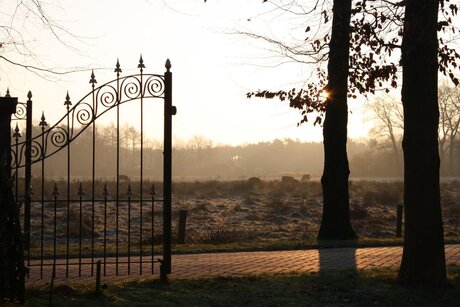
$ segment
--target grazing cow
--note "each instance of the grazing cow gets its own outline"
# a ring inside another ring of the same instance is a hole
[[[296,183],[299,181],[294,178],[295,177],[289,176],[282,176],[281,181],[284,184],[289,184]]]
[[[310,175],[311,174],[306,174],[302,176],[301,181],[302,182],[309,182],[311,178]]]
[[[248,180],[248,182],[251,186],[258,185],[262,183],[262,180],[260,178],[256,177],[250,177]]]

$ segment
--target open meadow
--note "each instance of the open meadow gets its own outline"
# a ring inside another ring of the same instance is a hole
[[[210,243],[214,244],[241,241],[280,240],[306,240],[315,238],[320,225],[322,210],[322,193],[320,181],[310,181],[306,182],[274,180],[270,181],[247,180],[241,181],[221,182],[217,181],[182,183],[175,183],[173,190],[173,205],[176,223],[179,210],[187,210],[188,214],[186,243]],[[350,216],[354,229],[359,237],[376,238],[395,238],[396,226],[397,205],[402,204],[403,190],[403,182],[367,181],[350,181]],[[445,237],[460,237],[460,182],[452,181],[441,184],[442,205]]]
[[[281,180],[271,180],[265,181],[254,178],[244,180],[179,182],[173,182],[173,250],[180,250],[189,247],[193,250],[198,250],[203,246],[238,245],[243,244],[248,249],[261,243],[266,247],[295,242],[301,244],[307,242],[314,242],[320,225],[322,209],[322,194],[321,185],[319,181]],[[114,250],[117,240],[120,251],[125,250],[129,240],[131,254],[138,253],[142,242],[144,255],[151,253],[153,242],[155,254],[161,251],[162,237],[162,202],[151,202],[151,183],[144,184],[141,210],[139,182],[132,182],[131,200],[127,201],[126,191],[128,186],[127,182],[121,182],[119,202],[114,201],[114,183],[109,183],[107,200],[95,201],[94,236],[95,253],[100,254],[105,241],[108,255]],[[359,237],[365,240],[394,240],[396,233],[397,206],[402,203],[403,183],[399,181],[371,181],[358,180],[350,182],[350,216],[353,227]],[[80,225],[80,203],[72,200],[69,206],[69,228],[70,254],[78,253],[80,237],[83,255],[89,255],[92,236],[92,204],[82,196]],[[449,181],[441,184],[442,206],[445,238],[457,241],[460,237],[460,181]],[[56,207],[56,234],[57,254],[63,253],[67,238],[67,208],[66,195],[60,195]],[[54,232],[54,202],[49,200],[44,203],[43,235],[45,255],[51,255]],[[31,257],[37,256],[40,251],[42,206],[40,201],[32,202]],[[179,213],[182,209],[187,211],[185,244],[178,244]],[[72,184],[71,193],[77,194],[78,184]],[[161,194],[162,187],[160,183],[155,183],[157,193]],[[96,188],[103,190],[104,182],[98,182]],[[47,182],[47,190],[52,190],[52,182]],[[161,199],[162,195],[156,195],[156,199]],[[47,199],[52,199],[51,195],[47,195]]]

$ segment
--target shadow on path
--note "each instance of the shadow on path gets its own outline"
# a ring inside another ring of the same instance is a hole
[[[331,270],[350,270],[357,271],[356,254],[356,248],[351,247],[349,248],[332,248],[318,249],[319,257],[319,270],[320,274],[326,271]]]

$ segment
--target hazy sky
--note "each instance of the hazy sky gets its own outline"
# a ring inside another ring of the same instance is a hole
[[[118,57],[124,74],[134,73],[141,52],[149,73],[164,73],[164,61],[170,57],[173,74],[173,104],[177,106],[178,112],[173,121],[173,135],[179,139],[188,139],[195,135],[201,135],[211,139],[216,143],[235,144],[263,141],[278,138],[296,138],[307,141],[320,141],[322,137],[321,128],[306,124],[300,127],[296,125],[300,118],[298,111],[289,108],[287,104],[274,100],[246,99],[246,92],[259,89],[287,89],[300,86],[310,78],[310,71],[307,66],[296,63],[278,65],[280,61],[263,45],[243,36],[228,34],[240,30],[267,34],[288,39],[304,35],[305,20],[273,11],[273,6],[258,0],[210,0],[206,4],[201,0],[78,0],[52,0],[44,7],[57,24],[61,25],[75,37],[59,32],[62,42],[57,41],[50,32],[39,27],[30,15],[24,19],[24,14],[18,13],[14,26],[20,30],[26,43],[43,66],[60,68],[77,67],[95,67],[96,80],[101,84],[114,78],[113,68]],[[59,80],[47,80],[2,62],[0,68],[0,89],[3,94],[8,86],[13,96],[19,96],[24,102],[28,89],[33,92],[35,119],[44,111],[49,123],[53,123],[65,113],[63,104],[67,89],[72,101],[76,102],[90,90],[89,79],[90,72],[77,73],[59,77]],[[370,125],[363,123],[362,102],[358,103],[350,101],[349,136],[354,137],[366,136]],[[152,107],[147,107],[148,123],[145,130],[150,137],[157,138],[162,134],[161,126],[162,112],[158,101],[152,101]],[[122,120],[134,125],[138,122],[134,113],[138,105],[131,103],[123,108],[125,116]],[[2,4],[0,20],[4,24],[9,24],[11,12],[6,4]],[[10,52],[3,55],[32,64],[37,64],[33,59]],[[114,118],[106,117],[103,121],[110,122]]]

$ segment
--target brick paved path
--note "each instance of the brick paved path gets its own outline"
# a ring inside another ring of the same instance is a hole
[[[283,273],[316,271],[336,269],[398,268],[401,260],[402,247],[379,247],[377,248],[333,248],[314,250],[277,251],[196,254],[180,255],[172,255],[172,273],[170,277],[174,279],[214,277],[228,275],[240,275],[267,273]],[[155,263],[153,275],[149,256],[143,259],[149,261],[143,264],[143,276],[139,274],[140,265],[131,263],[129,276],[126,263],[119,264],[119,276],[115,276],[115,267],[113,258],[108,259],[106,267],[106,276],[102,276],[102,282],[107,283],[114,281],[126,281],[144,279],[158,278],[159,272],[159,264]],[[55,284],[73,284],[94,282],[95,276],[91,277],[91,265],[82,266],[81,277],[79,277],[78,266],[70,266],[68,279],[65,275],[65,260],[59,260],[56,269],[56,275]],[[30,277],[27,281],[27,287],[37,287],[49,285],[51,278],[52,266],[45,267],[43,274],[44,279],[40,279],[40,268],[33,265],[30,272]],[[446,246],[446,260],[448,264],[454,264],[460,266],[460,244]],[[126,262],[127,258],[120,258],[120,262]],[[79,260],[71,260],[76,264]],[[83,259],[83,262],[88,262],[88,259]]]

